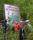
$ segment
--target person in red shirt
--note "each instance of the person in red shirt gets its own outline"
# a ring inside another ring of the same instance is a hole
[[[18,23],[17,23],[14,25],[14,29],[17,33],[20,29],[20,24]]]
[[[23,22],[15,22],[14,25],[14,29],[16,32],[20,31],[20,29],[24,28],[25,24],[24,20]]]

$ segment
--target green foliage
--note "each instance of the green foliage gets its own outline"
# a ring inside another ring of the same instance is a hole
[[[4,14],[4,11],[3,11],[3,6],[5,2],[7,4],[17,5],[19,7],[20,11],[21,18],[24,18],[26,20],[26,19],[29,19],[32,25],[33,25],[33,0],[0,0],[0,19],[3,19],[5,17],[3,15]],[[27,40],[33,40],[33,36],[30,35],[33,35],[33,33],[30,33],[29,28],[27,26],[25,30],[26,30],[27,33],[27,38],[28,38]],[[33,28],[33,27],[32,27]],[[10,34],[9,35],[10,35]],[[28,38],[29,37],[29,38]],[[30,39],[31,38],[31,39]]]

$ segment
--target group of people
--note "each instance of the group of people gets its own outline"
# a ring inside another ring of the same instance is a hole
[[[19,38],[20,40],[24,40],[25,32],[23,28],[25,27],[26,23],[25,21],[21,21],[19,22],[15,21],[13,26],[15,27],[13,27],[15,32],[19,32]],[[5,31],[4,32],[6,33],[6,30],[8,27],[6,23],[7,23],[7,20],[3,20],[5,21],[2,21],[3,25],[5,28],[4,29]]]

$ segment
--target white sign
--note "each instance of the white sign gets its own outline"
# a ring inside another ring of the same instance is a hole
[[[20,15],[18,14],[19,12],[19,8],[15,6],[6,4],[4,4],[5,13],[5,17],[7,20],[9,16],[14,15]]]
[[[4,4],[5,14],[5,19],[8,21],[9,20],[9,16],[12,16],[17,15],[18,17],[19,13],[19,8],[16,6],[11,5],[7,4]],[[7,23],[8,23],[8,22],[7,22]]]

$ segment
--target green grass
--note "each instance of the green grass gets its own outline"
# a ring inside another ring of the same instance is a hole
[[[10,29],[5,35],[7,38],[7,40],[19,40],[19,33],[17,32],[15,32]],[[33,40],[33,32],[28,32],[27,30],[26,37],[27,39],[24,40]],[[4,40],[4,34],[2,29],[0,29],[0,40]]]

